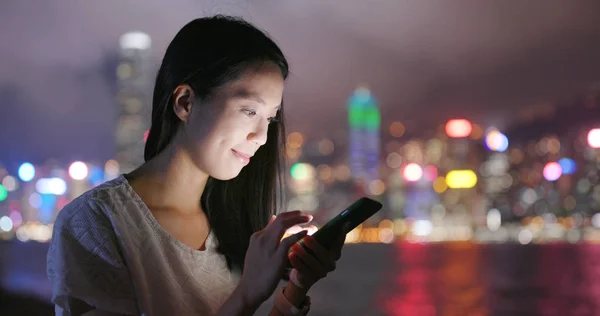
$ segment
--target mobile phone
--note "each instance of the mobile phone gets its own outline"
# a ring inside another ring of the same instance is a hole
[[[324,248],[329,249],[333,246],[333,242],[342,234],[346,234],[351,231],[381,209],[384,206],[379,202],[366,197],[362,197],[341,212],[313,234],[312,237],[321,244]],[[288,260],[287,268],[291,268],[291,264]],[[298,242],[303,246],[303,241],[301,240]],[[310,251],[307,247],[304,248]]]

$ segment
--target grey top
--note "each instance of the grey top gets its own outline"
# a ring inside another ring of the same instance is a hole
[[[120,176],[85,193],[71,202],[60,212],[54,225],[53,236],[47,258],[47,271],[53,290],[52,298],[57,315],[107,315],[120,314],[143,315],[214,315],[239,282],[239,273],[229,271],[224,256],[216,252],[217,240],[211,231],[206,242],[206,249],[202,251],[195,250],[185,245],[170,235],[161,227],[145,204],[132,188],[124,177]]]

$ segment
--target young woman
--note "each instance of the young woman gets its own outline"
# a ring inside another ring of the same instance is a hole
[[[257,28],[239,19],[217,16],[193,20],[180,30],[168,47],[157,77],[153,99],[152,122],[144,153],[145,163],[137,169],[86,192],[63,209],[55,222],[54,233],[48,256],[48,273],[53,289],[53,300],[58,315],[252,315],[260,305],[275,292],[289,258],[293,267],[288,284],[277,292],[272,315],[301,315],[307,313],[310,303],[305,294],[313,284],[335,268],[335,261],[339,259],[344,237],[340,237],[334,249],[326,250],[296,225],[309,223],[312,216],[298,211],[276,214],[280,206],[281,166],[284,150],[283,102],[282,96],[289,65],[276,44]],[[295,243],[303,237],[310,251]],[[292,229],[296,234],[283,238]]]

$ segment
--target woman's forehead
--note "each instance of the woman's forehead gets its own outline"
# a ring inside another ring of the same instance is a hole
[[[268,107],[277,108],[280,106],[282,98],[284,85],[284,81],[280,71],[277,69],[273,71],[268,70],[264,71],[258,70],[252,73],[245,74],[223,86],[220,92],[227,98],[245,99]]]

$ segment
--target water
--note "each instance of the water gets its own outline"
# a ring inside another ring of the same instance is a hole
[[[482,245],[464,242],[422,245],[403,242],[392,245],[352,245],[346,249],[337,271],[313,289],[311,295],[316,298],[311,315],[421,315],[425,316],[504,315],[600,315],[600,245],[582,244],[560,244],[530,245],[508,244]]]
[[[313,287],[310,293],[313,303],[310,315],[371,315],[375,316],[416,315],[448,315],[600,315],[600,245],[586,244],[566,244],[522,245],[514,244],[480,245],[467,242],[422,245],[402,242],[393,244],[347,244],[336,271]],[[32,295],[31,302],[35,299],[47,304],[49,288],[45,276],[45,260],[46,244],[11,242],[0,244],[2,263],[0,271],[1,284],[6,289]],[[0,295],[0,315],[24,315],[16,304],[20,304],[24,310],[29,301],[18,301],[12,296]],[[269,299],[255,315],[265,315],[273,304]],[[46,308],[27,315],[51,315],[51,308]]]

